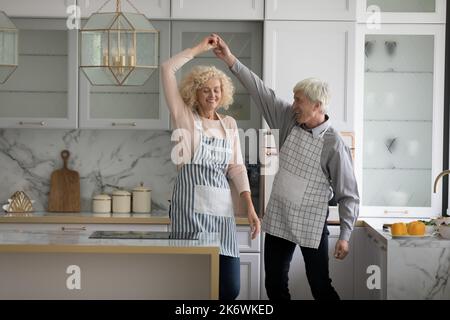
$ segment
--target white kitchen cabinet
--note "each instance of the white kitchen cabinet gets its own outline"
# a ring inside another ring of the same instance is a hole
[[[169,129],[169,115],[162,89],[158,68],[151,75],[144,85],[140,86],[92,86],[82,70],[79,71],[80,82],[79,97],[79,109],[80,115],[79,124],[79,128],[112,129]],[[159,32],[159,64],[169,58],[170,44],[170,21],[150,21]]]
[[[365,228],[358,228],[357,232],[355,233],[354,276],[354,299],[359,300],[382,300],[386,299],[387,285],[387,245],[374,233]]]
[[[251,234],[249,226],[239,226],[238,224],[237,229],[237,239],[239,246],[240,253],[241,252],[259,252],[261,251],[260,246],[260,235],[258,235],[255,239],[251,239]]]
[[[265,0],[265,19],[268,20],[341,20],[354,21],[356,18],[356,0],[297,0],[293,1],[279,0]]]
[[[137,11],[145,15],[149,19],[166,19],[170,17],[170,0],[135,0],[125,1],[121,0],[121,8],[123,12],[130,12],[135,13]],[[112,0],[108,2],[105,0],[77,0],[77,3],[80,9],[81,18],[88,18],[92,14],[98,12],[116,12],[116,0]]]
[[[240,253],[240,293],[236,300],[260,300],[260,253]]]
[[[9,17],[29,17],[52,18],[62,18],[67,17],[71,14],[67,12],[68,7],[76,5],[76,0],[41,0],[37,1],[29,0],[0,0],[0,10],[5,12]],[[88,1],[93,1],[91,0],[85,0]]]
[[[264,0],[229,0],[225,1],[219,0],[171,0],[171,17],[175,19],[204,19],[211,20],[215,19],[240,20],[263,20],[264,16]]]
[[[78,86],[78,49],[77,30],[67,30],[65,19],[12,19],[19,30],[19,66],[7,81],[0,88],[0,128],[76,128],[78,104],[77,92]]]
[[[367,23],[369,27],[376,28],[380,27],[380,23],[445,23],[446,17],[446,0],[357,0],[357,20],[361,23]]]
[[[339,226],[328,226],[329,231],[330,231],[328,248],[329,252],[329,267],[330,277],[332,280],[332,284],[338,293],[341,299],[346,300],[353,299],[354,295],[354,247],[355,243],[353,239],[350,239],[349,246],[350,246],[348,255],[342,260],[334,258],[335,246],[339,238],[340,228]]]
[[[261,63],[262,25],[258,22],[202,22],[174,21],[172,24],[172,55],[195,45],[202,39],[212,33],[217,33],[226,41],[234,55],[242,62],[253,70],[256,74],[261,75]],[[234,103],[228,110],[219,110],[220,113],[230,115],[236,119],[238,127],[243,129],[256,128],[261,128],[261,116],[250,96],[246,90],[234,76],[224,62],[216,57],[211,50],[196,57],[184,65],[182,69],[177,73],[178,81],[196,65],[211,65],[215,66],[226,74],[232,79],[235,86]]]
[[[344,260],[337,260],[334,256],[335,245],[339,237],[340,226],[328,226],[329,234],[328,244],[329,258],[329,273],[332,280],[332,284],[339,295],[341,299],[353,299],[354,293],[354,279],[355,237],[353,233],[349,243],[349,253]],[[313,299],[309,284],[307,279],[304,260],[299,246],[297,246],[292,259],[289,272],[289,290],[291,295],[291,299],[296,300],[309,300]],[[264,284],[265,278],[264,265],[261,271],[261,299],[268,299]],[[264,261],[264,250],[262,250],[262,261]]]
[[[259,234],[255,239],[251,239],[250,225],[237,225],[237,238],[240,254],[240,292],[237,298],[239,300],[260,300],[260,287],[261,253],[260,246],[261,238]]]
[[[398,217],[430,217],[442,215],[442,189],[440,185],[436,193],[432,193],[434,180],[443,167],[443,129],[444,101],[445,25],[393,24],[383,24],[381,30],[371,29],[365,25],[359,25],[356,35],[356,73],[357,77],[355,95],[356,105],[361,106],[355,110],[356,147],[355,167],[361,198],[361,212],[363,216]]]

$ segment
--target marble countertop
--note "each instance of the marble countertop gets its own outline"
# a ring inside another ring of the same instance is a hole
[[[213,248],[218,250],[220,245],[218,233],[199,233],[199,240],[157,239],[90,239],[91,232],[76,232],[70,233],[58,231],[43,231],[3,230],[0,234],[0,252],[69,252],[135,253],[200,253],[207,249]]]
[[[74,213],[35,212],[27,214],[18,213],[16,214],[0,213],[0,223],[45,223],[54,224],[58,223],[75,224],[83,223],[102,224],[170,224],[170,219],[166,211],[154,211],[148,214],[144,213],[94,213],[90,212]],[[237,216],[236,219],[236,225],[249,225],[247,217]]]

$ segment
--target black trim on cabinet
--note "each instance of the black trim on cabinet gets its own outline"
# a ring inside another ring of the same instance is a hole
[[[443,170],[447,170],[449,162],[449,125],[450,97],[450,3],[447,3],[446,22],[446,38],[445,61],[445,73],[444,96],[444,129],[443,162]],[[448,176],[443,176],[443,182],[442,207],[443,215],[446,215],[446,210],[448,207]]]

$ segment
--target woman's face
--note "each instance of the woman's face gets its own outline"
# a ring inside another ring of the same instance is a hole
[[[216,78],[211,78],[205,83],[203,87],[197,90],[197,97],[199,106],[205,111],[214,111],[218,107],[222,97],[222,93],[221,84],[220,80]]]

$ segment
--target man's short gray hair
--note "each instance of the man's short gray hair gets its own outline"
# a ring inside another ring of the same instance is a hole
[[[327,113],[330,99],[329,87],[327,82],[321,80],[316,78],[308,78],[301,81],[296,84],[293,90],[294,94],[300,91],[313,103],[320,102],[321,108],[322,113]]]

